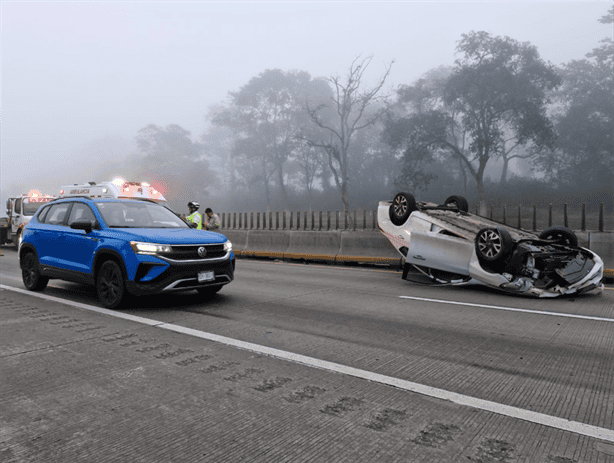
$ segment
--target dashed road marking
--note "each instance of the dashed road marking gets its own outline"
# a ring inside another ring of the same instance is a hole
[[[502,404],[456,393],[433,387],[355,368],[294,353],[201,331],[177,325],[171,324],[88,305],[0,284],[0,289],[14,291],[23,294],[106,315],[211,341],[253,352],[312,367],[367,380],[466,406],[534,423],[614,443],[614,430],[600,427]],[[494,309],[498,306],[489,306]],[[543,312],[548,315],[552,313]],[[450,301],[440,301],[444,303]]]
[[[400,298],[428,302],[476,307],[494,309],[508,311],[519,312],[543,315],[556,316],[570,318],[574,318],[610,322],[614,322],[614,319],[609,318],[572,314],[524,309],[481,304],[466,302],[433,299],[408,296],[399,296]]]

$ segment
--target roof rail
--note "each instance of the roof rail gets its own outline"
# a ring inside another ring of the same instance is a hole
[[[79,196],[71,196],[54,198],[54,199],[49,202],[51,202],[59,200],[68,199],[79,198],[84,199],[93,200],[95,199],[88,196],[81,195]]]

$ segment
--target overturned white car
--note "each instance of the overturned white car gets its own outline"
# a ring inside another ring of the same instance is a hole
[[[380,201],[378,211],[378,226],[405,260],[403,279],[407,279],[412,267],[425,276],[433,283],[458,285],[463,284],[482,284],[513,293],[549,297],[603,290],[603,261],[591,250],[578,246],[578,239],[574,232],[564,227],[551,227],[538,235],[524,230],[511,227],[468,212],[467,200],[461,196],[450,196],[443,205],[416,201],[412,194],[398,192],[393,201]]]

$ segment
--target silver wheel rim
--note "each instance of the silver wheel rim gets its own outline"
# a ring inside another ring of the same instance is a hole
[[[478,247],[481,253],[486,257],[490,258],[494,258],[501,253],[502,245],[502,240],[500,235],[497,231],[488,230],[482,233],[481,233],[478,239]]]
[[[394,199],[393,208],[394,212],[396,216],[400,217],[404,215],[408,209],[407,199],[403,196],[398,196]]]

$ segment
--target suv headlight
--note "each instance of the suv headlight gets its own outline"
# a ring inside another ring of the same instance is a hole
[[[138,254],[150,254],[165,253],[169,253],[173,250],[170,245],[159,244],[144,242],[131,241],[130,244],[133,251]]]
[[[226,241],[224,244],[224,251],[228,252],[232,251],[232,243],[230,241]]]

